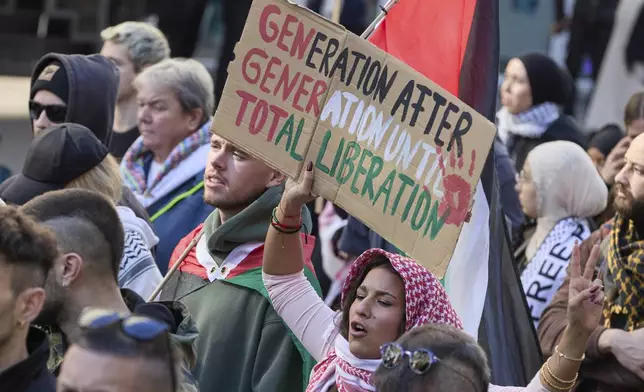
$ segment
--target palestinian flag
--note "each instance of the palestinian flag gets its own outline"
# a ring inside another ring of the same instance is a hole
[[[190,274],[212,282],[216,280],[221,280],[233,285],[255,291],[260,294],[270,302],[270,298],[263,282],[262,273],[264,242],[251,242],[238,246],[230,253],[221,267],[214,261],[208,251],[206,235],[201,235],[205,225],[201,224],[179,242],[171,257],[169,269],[174,265],[181,255],[191,244],[196,237],[200,236],[198,242],[190,248],[185,258],[172,278],[177,279],[180,273]],[[311,258],[315,245],[316,239],[311,235],[300,233],[303,245],[304,265],[304,274],[307,278],[317,293],[321,297],[321,290],[315,274]],[[289,329],[289,334],[302,358],[303,364],[302,372],[303,388],[308,384],[309,377],[315,362],[295,335]]]
[[[508,244],[509,240],[502,211],[492,148],[485,165],[476,193],[471,221],[464,225],[446,276],[445,285],[451,301],[464,323],[466,331],[479,339],[480,344],[486,349],[492,369],[492,383],[499,385],[526,385],[538,371],[542,363],[540,350]],[[388,13],[369,38],[372,43],[408,64],[456,96],[494,122],[498,74],[499,50],[498,0],[400,0]]]

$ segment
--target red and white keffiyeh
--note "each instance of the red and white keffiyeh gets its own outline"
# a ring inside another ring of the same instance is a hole
[[[387,258],[403,280],[405,291],[406,322],[405,331],[424,324],[448,324],[462,330],[462,323],[450,303],[446,293],[438,279],[429,271],[409,258],[387,252],[381,249],[371,249],[366,251],[355,260],[344,283],[342,293],[342,307],[352,306],[346,302],[348,293],[352,283],[358,278],[365,267],[374,257],[381,255]],[[352,392],[375,391],[372,380],[373,370],[373,361],[360,360],[352,355],[348,349],[348,343],[344,337],[338,335],[335,346],[324,359],[314,367],[307,392],[322,392],[333,377],[338,392]]]

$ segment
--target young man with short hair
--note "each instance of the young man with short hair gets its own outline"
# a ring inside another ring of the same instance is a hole
[[[143,316],[129,316],[103,309],[89,308],[84,311],[79,320],[80,334],[77,340],[67,352],[58,381],[58,392],[87,391],[151,392],[179,392],[178,379],[182,376],[178,370],[179,365],[170,340],[167,326],[159,321]]]
[[[273,211],[277,206],[284,188],[285,176],[216,135],[212,133],[207,165],[205,171],[204,200],[217,209],[204,222],[181,241],[171,257],[170,266],[174,264],[196,236],[201,236],[161,294],[162,299],[179,300],[187,306],[196,321],[199,334],[196,344],[198,360],[195,374],[203,391],[273,392],[304,390],[314,361],[292,334],[272,306],[262,280],[263,247]],[[302,213],[304,231],[302,234],[307,265],[305,273],[316,289],[321,292],[310,261],[315,239],[307,234],[311,226],[310,214],[304,205]]]
[[[1,206],[0,211],[0,388],[4,391],[27,392],[55,392],[55,382],[47,370],[47,360],[49,356],[49,344],[45,333],[30,325],[40,312],[45,301],[45,292],[43,288],[47,276],[58,254],[55,239],[52,233],[12,207]]]
[[[45,285],[47,299],[36,323],[60,331],[63,336],[62,343],[55,347],[51,365],[56,370],[60,364],[67,349],[68,342],[75,343],[81,335],[81,329],[77,322],[85,307],[99,307],[126,314],[147,313],[168,323],[174,339],[182,344],[185,362],[193,361],[192,344],[197,334],[186,308],[178,303],[149,303],[130,290],[119,289],[117,277],[124,246],[124,233],[116,208],[106,197],[91,191],[80,189],[69,189],[50,192],[33,199],[20,208],[55,233],[61,256],[57,259]],[[192,380],[188,378],[185,382],[191,385]],[[192,368],[191,363],[185,368]]]

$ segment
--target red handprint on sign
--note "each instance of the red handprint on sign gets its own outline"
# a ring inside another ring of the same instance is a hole
[[[445,221],[446,224],[458,226],[465,221],[469,221],[470,209],[471,186],[460,174],[452,174],[446,175],[446,169],[441,149],[437,148],[439,164],[443,178],[443,188],[444,192],[443,197],[439,206],[439,214],[442,216],[449,208],[449,213]],[[464,165],[463,155],[457,159],[453,149],[450,154],[449,167],[453,169],[462,169]],[[468,172],[470,177],[474,174],[476,155],[476,151],[472,149],[471,156],[471,160]]]

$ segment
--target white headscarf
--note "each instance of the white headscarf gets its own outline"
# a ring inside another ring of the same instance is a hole
[[[608,197],[608,189],[589,156],[581,147],[574,143],[566,141],[556,141],[539,145],[532,150],[527,157],[537,192],[537,227],[526,248],[526,255],[528,260],[532,259],[544,239],[559,220],[569,217],[588,218],[596,216],[606,208]]]

